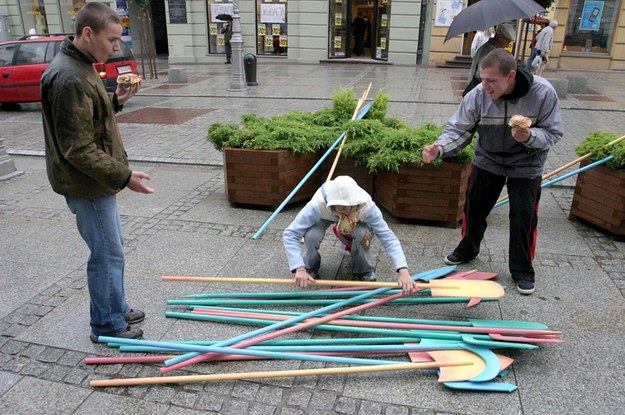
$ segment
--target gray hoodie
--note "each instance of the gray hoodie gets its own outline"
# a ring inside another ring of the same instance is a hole
[[[403,251],[400,242],[384,220],[380,210],[367,192],[358,186],[354,179],[348,176],[338,176],[334,180],[324,183],[283,233],[283,241],[289,265],[291,271],[304,266],[304,263],[300,249],[300,240],[308,230],[317,223],[322,220],[336,223],[339,219],[339,215],[329,208],[336,205],[359,207],[357,215],[359,222],[367,224],[373,234],[379,238],[380,242],[391,260],[396,270],[407,266],[407,262]]]
[[[515,178],[531,178],[541,176],[549,149],[563,137],[563,128],[559,100],[554,89],[548,81],[541,77],[535,77],[518,67],[514,92],[493,101],[484,90],[481,84],[476,87],[465,96],[456,112],[449,120],[443,133],[435,142],[440,145],[439,159],[455,154],[470,143],[476,130],[478,135],[475,147],[474,165],[493,174]],[[513,140],[508,122],[513,115],[523,115],[532,119],[531,137],[525,144]]]

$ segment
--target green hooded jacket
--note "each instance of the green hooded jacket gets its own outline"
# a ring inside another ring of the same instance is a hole
[[[43,74],[41,81],[41,99],[43,118],[47,172],[49,180],[54,191],[65,196],[88,198],[100,197],[115,194],[125,187],[131,174],[127,158],[115,117],[114,94],[107,93],[97,71],[93,68],[94,59],[74,46],[71,37],[66,37],[63,42],[60,50]]]

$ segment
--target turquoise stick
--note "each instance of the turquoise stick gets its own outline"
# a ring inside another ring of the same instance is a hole
[[[558,182],[566,179],[572,176],[583,172],[597,166],[605,163],[613,159],[615,157],[611,155],[607,157],[585,166],[552,180],[541,184],[541,188],[545,188],[550,186]],[[507,199],[495,204],[494,207],[502,206],[510,201]]]
[[[171,305],[204,306],[248,305],[259,306],[301,306],[330,305],[336,303],[339,299],[304,299],[276,300],[244,299],[240,300],[234,299],[199,299],[195,300],[168,300],[166,304]],[[422,298],[410,297],[403,297],[390,301],[384,304],[427,304],[450,303],[468,303],[472,298],[452,297],[426,297]],[[361,299],[352,302],[349,304],[365,304],[374,302],[380,299]],[[489,298],[485,298],[481,301],[497,301],[497,299]]]
[[[270,331],[280,329],[296,322],[299,322],[307,318],[351,304],[364,298],[370,297],[391,290],[387,287],[383,287],[361,295],[335,302],[332,304],[312,311],[303,315],[292,318],[286,321],[276,322],[268,326],[246,333],[223,342],[219,346],[228,346],[242,342],[246,343],[243,347],[249,346],[248,342],[254,342],[253,338]],[[443,267],[412,276],[413,280],[422,279],[427,276],[440,275],[445,275],[455,270],[457,266]],[[185,355],[165,361],[165,366],[170,366],[180,363],[179,367],[185,367],[181,363],[189,364],[192,362],[185,362],[199,356],[199,353],[188,353]]]
[[[366,292],[370,292],[370,290],[355,290],[353,291],[310,291],[288,292],[256,292],[234,293],[206,293],[185,295],[184,298],[197,299],[213,299],[228,298],[232,299],[253,298],[257,298],[261,299],[266,298],[293,298],[316,297],[336,297],[358,295]],[[394,289],[384,294],[395,294],[402,291],[398,289]]]
[[[252,237],[253,241],[259,238],[266,228],[275,218],[292,198],[332,152],[337,145],[341,142],[348,131],[344,131],[341,135],[332,145],[291,192],[273,213],[269,217]],[[372,106],[372,101],[362,106],[355,119],[359,120],[363,118]]]
[[[441,340],[445,340],[462,341],[462,334],[458,332],[442,331],[416,330],[407,330],[385,329],[323,324],[315,325],[314,329],[329,331],[354,333],[387,336],[395,336],[412,337],[416,341],[425,338]],[[231,324],[272,325],[276,321],[270,320],[244,318],[175,312],[166,312],[166,317],[208,321],[225,322]],[[505,348],[536,349],[537,346],[524,343],[508,342],[504,342],[492,340],[486,335],[474,335],[473,337],[483,339],[484,342],[488,341],[492,348]],[[294,326],[298,322],[294,322],[289,324]]]
[[[114,342],[124,344],[142,345],[160,347],[170,347],[182,351],[201,353],[233,354],[255,356],[286,360],[303,360],[360,365],[377,365],[400,364],[406,362],[372,359],[356,358],[332,356],[277,352],[273,352],[262,350],[253,350],[249,348],[238,349],[229,347],[205,346],[187,344],[130,339],[124,339],[117,337],[99,336],[99,340],[103,342]]]
[[[355,345],[380,344],[402,344],[408,342],[414,342],[416,338],[408,337],[372,337],[368,338],[343,338],[321,339],[301,339],[279,340],[272,340],[260,343],[256,346],[297,346],[326,345],[341,344],[346,345],[351,344]],[[165,348],[159,347],[143,346],[123,345],[115,343],[109,343],[108,347],[118,347],[121,352],[164,352],[179,351],[176,349]],[[189,344],[193,344],[210,346],[219,342],[217,341],[187,341],[178,343]]]

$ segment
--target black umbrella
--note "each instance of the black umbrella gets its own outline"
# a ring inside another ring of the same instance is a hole
[[[232,20],[232,16],[228,14],[220,14],[215,17],[218,20],[227,21]]]
[[[512,20],[530,17],[546,11],[544,7],[532,0],[482,0],[473,4],[462,11],[454,18],[448,30],[445,40],[446,41],[458,35],[477,30],[483,30],[489,27]]]

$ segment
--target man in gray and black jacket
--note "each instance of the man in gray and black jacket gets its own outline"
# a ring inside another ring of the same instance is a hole
[[[538,208],[541,192],[541,177],[549,149],[563,137],[563,128],[558,96],[552,86],[544,78],[537,78],[517,67],[513,55],[502,49],[496,49],[488,54],[480,64],[480,75],[482,82],[465,96],[456,112],[447,123],[445,130],[436,142],[424,148],[423,159],[425,163],[453,155],[471,142],[476,131],[478,135],[463,220],[462,240],[453,252],[444,259],[447,264],[458,264],[472,260],[478,255],[487,224],[486,220],[504,186],[507,186],[510,204],[509,269],[519,292],[528,296],[535,291],[535,275],[533,261],[537,234]],[[513,115],[522,115],[532,120],[529,127],[511,127],[508,122]]]

